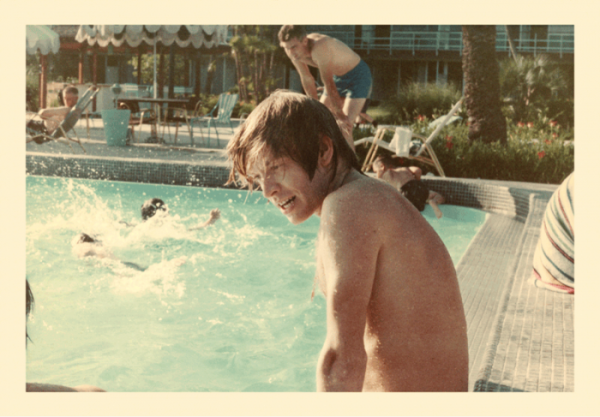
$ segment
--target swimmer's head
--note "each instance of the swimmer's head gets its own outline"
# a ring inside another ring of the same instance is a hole
[[[153,198],[148,200],[142,205],[141,210],[142,220],[146,220],[154,216],[158,211],[162,211],[167,212],[168,208],[164,201],[158,198]]]
[[[85,243],[96,243],[96,240],[90,236],[84,233],[81,233],[76,243],[78,244]]]

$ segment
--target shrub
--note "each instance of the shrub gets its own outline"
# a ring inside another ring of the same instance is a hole
[[[381,123],[398,124],[411,122],[420,115],[429,118],[436,118],[440,115],[447,113],[460,98],[461,94],[457,87],[452,84],[448,84],[444,86],[440,86],[433,84],[425,84],[413,83],[403,87],[399,95],[384,102],[383,107],[390,113]]]
[[[547,121],[544,125],[540,119],[535,123],[531,123],[529,128],[525,123],[517,124],[507,121],[508,137],[506,146],[499,143],[486,144],[479,141],[472,142],[468,140],[468,127],[464,122],[445,127],[431,144],[447,177],[460,178],[476,178],[509,181],[519,181],[558,184],[574,170],[574,146],[568,142],[573,138],[572,130],[563,128],[554,121]],[[411,126],[412,131],[426,137],[433,131],[427,127],[429,119],[416,120]],[[437,175],[435,168],[411,159],[404,159],[404,166],[414,165],[420,167],[424,173],[431,172]],[[360,160],[364,161],[368,148],[359,145],[356,152]],[[389,142],[391,138],[391,132],[383,139]]]

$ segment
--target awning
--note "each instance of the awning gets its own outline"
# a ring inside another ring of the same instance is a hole
[[[26,49],[28,54],[34,54],[39,50],[41,54],[46,55],[51,52],[55,54],[58,53],[60,46],[60,40],[58,34],[45,25],[26,25]]]

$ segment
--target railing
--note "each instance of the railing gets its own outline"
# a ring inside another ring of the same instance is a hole
[[[399,50],[410,51],[414,54],[418,51],[435,51],[436,55],[440,51],[458,51],[462,53],[463,46],[462,37],[462,32],[450,32],[446,31],[434,32],[392,32],[389,37],[373,37],[369,36],[355,37],[354,33],[346,31],[323,31],[322,33],[340,40],[355,49],[364,50],[368,53],[372,50],[393,52]],[[536,54],[543,53],[559,53],[561,58],[564,53],[574,53],[574,34],[551,33],[544,39],[532,38],[525,38],[521,32],[521,37],[512,40],[517,53],[524,52]],[[507,34],[499,31],[496,37],[496,51],[510,51]]]

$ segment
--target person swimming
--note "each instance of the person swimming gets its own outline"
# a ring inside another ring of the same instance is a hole
[[[146,221],[158,214],[168,215],[168,205],[161,199],[156,197],[146,200],[141,207],[141,213],[142,221]],[[220,209],[213,209],[209,214],[209,219],[203,223],[186,229],[189,231],[202,229],[215,223],[220,217]],[[137,226],[133,224],[124,221],[120,222],[129,227]]]
[[[77,239],[74,239],[74,252],[81,258],[89,256],[95,256],[99,258],[109,258],[117,260],[126,266],[140,271],[144,271],[147,269],[137,264],[117,259],[103,246],[100,240],[85,233],[80,233]]]

